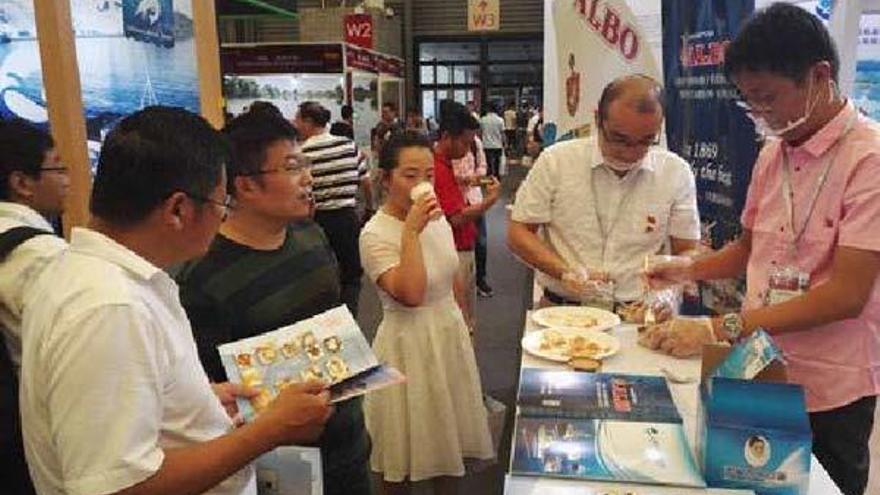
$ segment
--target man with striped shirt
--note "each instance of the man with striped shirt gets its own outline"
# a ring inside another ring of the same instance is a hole
[[[232,152],[227,165],[229,188],[236,204],[204,257],[184,265],[176,275],[182,303],[192,324],[201,362],[212,381],[223,382],[226,378],[217,349],[218,345],[261,334],[313,316],[341,304],[339,277],[336,262],[323,232],[309,217],[312,180],[307,163],[295,149],[296,130],[283,118],[249,112],[234,119],[224,131],[230,140]],[[361,398],[338,403],[317,444],[321,451],[325,495],[370,495],[369,463],[370,443],[365,427]]]
[[[372,202],[371,185],[366,164],[353,141],[347,138],[330,134],[327,129],[331,113],[317,102],[304,102],[300,106],[293,122],[302,140],[302,152],[312,163],[313,191],[315,203],[315,221],[322,227],[339,262],[343,301],[356,317],[362,271],[358,243],[360,224],[356,210],[358,190],[363,187],[367,215],[369,215]]]

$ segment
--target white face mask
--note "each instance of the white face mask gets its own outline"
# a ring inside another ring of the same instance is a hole
[[[819,102],[817,93],[815,98],[806,100],[804,114],[797,119],[790,121],[783,125],[775,127],[769,123],[765,117],[747,111],[746,114],[754,124],[756,132],[759,136],[768,137],[779,137],[798,128],[808,121]],[[828,102],[831,103],[834,98],[834,82],[831,81],[829,91]],[[812,82],[810,88],[810,93],[812,93]]]
[[[627,172],[635,169],[639,167],[642,162],[642,158],[634,162],[626,162],[611,158],[603,156],[603,163],[608,167],[618,172]]]

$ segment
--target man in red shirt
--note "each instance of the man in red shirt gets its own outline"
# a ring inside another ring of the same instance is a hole
[[[476,220],[482,216],[498,199],[500,192],[500,184],[494,177],[486,186],[486,193],[481,203],[469,205],[454,177],[451,161],[463,158],[471,148],[476,134],[480,127],[479,123],[462,104],[447,100],[441,104],[440,137],[435,147],[434,188],[439,203],[453,229],[454,238],[459,257],[459,274],[463,279],[466,290],[464,297],[465,318],[473,331],[475,325],[473,314],[476,288],[474,270],[474,252],[477,236]]]

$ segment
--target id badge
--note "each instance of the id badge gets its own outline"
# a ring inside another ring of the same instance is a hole
[[[768,288],[765,297],[765,306],[780,304],[803,294],[809,289],[810,275],[790,265],[775,266],[770,270]]]

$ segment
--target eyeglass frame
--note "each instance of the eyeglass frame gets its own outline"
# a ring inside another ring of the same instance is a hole
[[[41,173],[44,172],[57,172],[66,175],[70,173],[70,169],[65,166],[59,166],[55,167],[42,167],[37,170]]]
[[[221,202],[209,197],[195,194],[187,191],[179,191],[185,194],[191,199],[205,203],[212,204],[223,208],[222,220],[226,220],[229,214],[229,212],[235,210],[237,204],[234,196],[228,193],[225,195],[225,199]]]
[[[608,136],[608,131],[601,121],[598,123],[598,127],[605,141],[607,141],[610,145],[619,147],[635,149],[641,148],[645,149],[660,145],[661,140],[661,136],[659,132],[650,141],[644,140],[640,142],[632,142],[627,136],[621,139],[616,137],[613,138]]]

